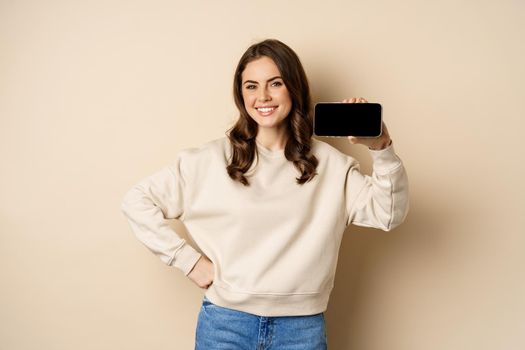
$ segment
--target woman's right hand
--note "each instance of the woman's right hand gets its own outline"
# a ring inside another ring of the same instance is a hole
[[[213,282],[214,274],[214,265],[206,256],[202,255],[197,262],[191,271],[188,276],[199,288],[208,289]]]

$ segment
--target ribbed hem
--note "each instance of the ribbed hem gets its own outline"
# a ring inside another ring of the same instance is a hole
[[[259,316],[296,316],[317,314],[323,312],[327,309],[329,298],[333,285],[328,287],[324,291],[302,294],[263,294],[249,293],[233,291],[219,282],[214,281],[210,287],[206,290],[205,296],[213,303],[220,306],[253,314]]]
[[[396,154],[392,143],[384,149],[380,150],[369,150],[371,156],[373,161],[373,167],[374,171],[379,175],[384,175],[393,172],[397,168],[402,165],[400,158]]]

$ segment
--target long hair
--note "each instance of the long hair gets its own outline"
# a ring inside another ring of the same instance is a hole
[[[300,175],[296,180],[301,185],[310,180],[317,174],[315,171],[319,160],[311,153],[313,129],[312,122],[312,108],[309,85],[305,72],[297,54],[287,45],[276,39],[267,39],[249,46],[238,63],[234,76],[233,87],[234,100],[240,114],[238,120],[226,133],[230,141],[232,154],[231,161],[227,167],[227,172],[232,179],[241,182],[244,186],[249,186],[249,182],[244,174],[249,170],[254,160],[257,149],[255,138],[258,131],[258,125],[250,116],[245,108],[242,92],[242,74],[248,63],[264,56],[268,57],[273,60],[279,70],[284,83],[290,95],[292,106],[290,113],[283,122],[287,124],[287,139],[284,152],[286,159],[292,162]]]

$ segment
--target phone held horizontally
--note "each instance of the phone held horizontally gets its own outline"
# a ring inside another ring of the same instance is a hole
[[[379,137],[382,133],[382,106],[378,103],[352,103],[330,102],[320,102],[315,104],[314,113],[314,134],[317,136],[340,137],[346,136],[363,137]]]

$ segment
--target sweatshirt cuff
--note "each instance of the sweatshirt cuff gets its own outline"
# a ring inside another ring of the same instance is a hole
[[[202,255],[197,251],[189,244],[185,243],[178,251],[174,259],[170,265],[179,269],[187,276],[191,271],[196,264],[199,259]]]
[[[373,170],[376,174],[381,175],[387,174],[393,172],[403,164],[400,159],[396,154],[392,143],[385,148],[381,150],[375,150],[369,149],[369,151],[373,160]]]

